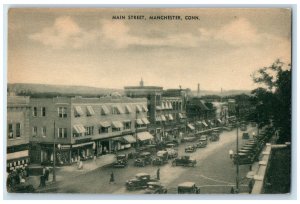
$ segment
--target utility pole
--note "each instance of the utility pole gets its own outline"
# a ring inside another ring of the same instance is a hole
[[[236,124],[237,128],[236,143],[236,191],[238,194],[239,190],[239,156],[238,152],[239,148],[239,130],[238,132],[239,126],[239,107],[237,107],[237,120]]]
[[[54,133],[53,148],[53,182],[56,182],[56,169],[55,164],[56,166],[55,162],[56,164],[56,149],[55,147],[56,143],[55,145],[56,140],[55,131],[56,127],[55,129],[55,120],[54,123]]]

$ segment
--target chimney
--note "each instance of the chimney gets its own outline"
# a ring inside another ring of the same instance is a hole
[[[198,82],[197,92],[197,96],[200,97],[200,84]]]

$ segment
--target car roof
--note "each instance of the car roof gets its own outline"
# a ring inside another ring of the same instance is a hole
[[[148,155],[152,153],[149,152],[144,152],[140,153],[140,155]]]
[[[126,156],[126,154],[117,154],[117,158],[119,156]]]
[[[184,182],[180,184],[179,183],[178,187],[191,187],[195,185],[195,183],[193,182]]]
[[[147,173],[139,173],[135,175],[137,176],[135,177],[148,176],[150,175]]]
[[[146,184],[151,185],[161,185],[161,183],[159,182],[155,182],[151,181],[153,182],[149,182]]]

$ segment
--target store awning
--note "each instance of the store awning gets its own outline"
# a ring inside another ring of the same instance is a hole
[[[220,123],[222,123],[222,121],[220,119],[216,120]]]
[[[95,115],[95,113],[92,107],[93,106],[87,106],[87,111],[88,115],[91,115],[89,116]]]
[[[76,114],[80,115],[81,116],[85,115],[84,114],[80,106],[75,106],[75,110]]]
[[[9,160],[16,159],[24,157],[28,157],[29,155],[29,150],[25,150],[21,151],[10,153],[7,154],[7,158],[5,159]]]
[[[170,109],[169,104],[169,102],[165,102],[165,109]]]
[[[140,105],[136,105],[136,109],[138,112],[142,112],[142,109]]]
[[[156,121],[162,121],[161,117],[160,116],[156,116]]]
[[[110,122],[105,121],[101,121],[100,124],[101,126],[106,128],[111,126]]]
[[[202,125],[202,122],[200,121],[196,121],[197,126],[198,125]]]
[[[182,113],[178,113],[180,119],[183,119],[184,118]]]
[[[172,109],[173,109],[172,104],[173,103],[169,102],[169,108]]]
[[[122,137],[129,143],[135,143],[136,142],[136,138],[134,136],[130,135],[126,135]]]
[[[206,127],[208,127],[207,123],[204,121],[202,121],[202,124]]]
[[[142,120],[143,119],[137,119],[136,122],[138,125],[143,125],[144,124]]]
[[[156,110],[161,110],[163,108],[160,106],[156,106]]]
[[[161,117],[162,121],[166,121],[166,119],[164,115],[161,115]]]
[[[142,105],[142,108],[144,112],[148,112],[148,109],[146,105]]]
[[[72,148],[85,146],[89,145],[93,145],[95,143],[93,142],[88,142],[86,143],[76,144],[72,145]]]
[[[192,130],[195,130],[195,127],[191,124],[186,125]]]
[[[169,116],[169,120],[174,120],[173,116],[172,115],[172,114],[167,115]]]
[[[132,111],[129,105],[124,106],[126,107],[127,114],[128,113],[132,113]]]
[[[123,128],[123,124],[119,121],[112,121],[112,123],[113,127],[118,128]]]
[[[138,140],[142,141],[147,140],[153,139],[154,137],[148,132],[139,132],[141,133],[137,133],[137,136]]]
[[[74,125],[73,127],[76,133],[80,134],[81,133],[85,133],[85,129],[83,125],[81,124],[76,124],[78,125]]]
[[[149,120],[146,118],[142,118],[143,123],[147,125],[148,124],[150,124]]]
[[[107,106],[105,105],[104,105],[101,107],[105,115],[108,115],[109,114],[109,110]]]

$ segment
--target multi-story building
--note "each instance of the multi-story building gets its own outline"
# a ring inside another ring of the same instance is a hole
[[[7,98],[7,146],[7,173],[17,168],[27,166],[29,162],[29,116],[30,110],[29,101],[29,97],[16,96],[9,94]]]
[[[147,98],[148,107],[149,111],[148,114],[150,122],[149,129],[150,133],[154,135],[157,141],[162,141],[171,139],[176,139],[181,133],[185,132],[186,122],[185,106],[184,103],[183,91],[179,90],[165,91],[163,91],[163,88],[158,86],[144,86],[142,79],[139,86],[130,86],[124,87],[126,96],[134,98],[144,97]]]
[[[148,109],[147,106],[147,99],[143,98],[131,99],[133,98],[123,97],[118,94],[99,98],[84,98],[80,97],[66,98],[56,97],[58,98],[36,98],[30,100],[31,112],[30,116],[31,132],[30,138],[31,146],[31,161],[39,163],[53,160],[53,155],[54,145],[57,150],[57,155],[58,162],[65,163],[76,162],[79,158],[86,159],[130,147],[132,143],[150,141],[154,137],[147,132],[147,127],[149,123],[147,116]]]

